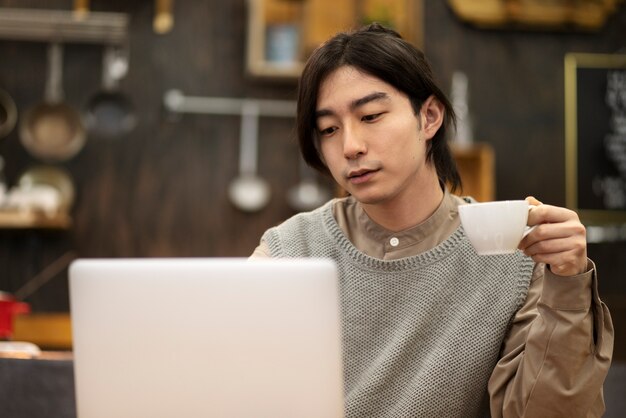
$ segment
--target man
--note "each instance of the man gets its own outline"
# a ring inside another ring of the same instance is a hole
[[[332,201],[309,213],[299,214],[265,233],[253,257],[324,257],[334,259],[339,269],[343,327],[346,417],[478,417],[490,412],[492,417],[600,417],[604,410],[602,386],[612,356],[613,330],[609,313],[598,297],[594,264],[587,259],[585,231],[575,212],[527,199],[532,206],[528,223],[537,226],[521,243],[515,255],[477,256],[460,227],[457,207],[468,202],[449,193],[461,184],[444,135],[454,121],[452,106],[435,83],[423,54],[393,32],[376,24],[352,33],[336,35],[313,53],[304,69],[299,86],[297,129],[302,154],[309,164],[330,174],[350,196]]]

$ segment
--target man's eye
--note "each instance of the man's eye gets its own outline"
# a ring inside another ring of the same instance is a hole
[[[362,121],[369,122],[371,122],[377,120],[382,114],[383,113],[380,113],[376,114],[366,115],[362,117]]]
[[[328,136],[335,132],[337,128],[333,127],[328,127],[330,128],[320,129],[319,130],[319,134],[323,136]]]

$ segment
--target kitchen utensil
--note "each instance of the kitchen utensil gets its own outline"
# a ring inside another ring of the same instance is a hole
[[[253,212],[261,209],[266,206],[269,201],[271,193],[269,185],[265,180],[256,175],[257,165],[258,131],[259,105],[252,102],[244,102],[242,109],[242,114],[240,134],[239,176],[233,180],[229,186],[228,192],[231,201],[238,209],[248,212]]]
[[[126,95],[118,91],[119,80],[125,76],[128,68],[127,52],[108,45],[104,50],[103,61],[102,90],[94,95],[89,102],[84,117],[85,126],[89,132],[99,136],[111,138],[121,136],[133,130],[136,125],[136,118],[133,105]]]
[[[15,293],[15,298],[21,300],[26,300],[35,293],[43,286],[56,277],[70,265],[77,257],[76,253],[72,250],[69,250],[56,259],[37,274],[25,282]]]
[[[89,13],[90,1],[88,0],[74,0],[74,2],[73,15],[76,20],[82,20],[86,19]]]
[[[155,13],[153,21],[153,29],[156,33],[160,34],[164,34],[170,31],[173,27],[174,21],[172,12],[174,0],[155,0]]]
[[[57,190],[61,198],[59,209],[60,211],[69,212],[74,202],[75,196],[75,188],[70,174],[65,170],[59,167],[44,165],[39,165],[28,169],[20,175],[17,181],[17,186],[22,189],[28,190],[40,186],[48,186]]]
[[[13,319],[15,315],[30,312],[30,308],[28,304],[22,302],[16,301],[14,297],[10,294],[5,292],[0,292],[0,340],[5,339],[10,339],[13,332]]]
[[[308,167],[303,159],[299,157],[299,170],[300,182],[288,191],[287,198],[289,205],[294,209],[298,211],[306,211],[314,209],[320,206],[331,198],[331,193],[326,189],[320,186],[316,178],[316,174]]]
[[[51,43],[48,50],[48,77],[46,82],[45,101],[33,107],[26,111],[20,125],[20,136],[23,145],[32,155],[45,161],[53,162],[66,160],[72,157],[81,150],[85,142],[85,132],[80,115],[75,109],[63,102],[62,77],[62,68],[63,52],[62,45],[58,43]]]
[[[17,108],[14,101],[10,95],[4,90],[0,89],[0,138],[6,137],[10,133],[14,127],[16,123],[17,119]]]

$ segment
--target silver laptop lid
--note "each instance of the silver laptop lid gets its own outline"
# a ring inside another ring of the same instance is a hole
[[[339,303],[336,267],[328,260],[164,259],[85,259],[74,261],[69,272],[77,410],[79,418],[196,417],[285,417],[343,417],[343,389]]]

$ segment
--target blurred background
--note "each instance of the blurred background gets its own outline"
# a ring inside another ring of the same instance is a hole
[[[480,200],[522,199],[531,194],[545,203],[576,208],[588,227],[589,255],[597,264],[601,296],[611,310],[616,330],[615,359],[605,389],[610,416],[624,416],[623,389],[626,379],[626,35],[626,7],[621,0],[214,0],[192,1],[154,0],[0,0],[0,299],[26,301],[32,315],[15,317],[15,338],[39,343],[42,348],[71,350],[67,266],[76,257],[196,257],[249,256],[263,232],[297,212],[314,207],[324,199],[340,194],[330,179],[319,177],[302,165],[293,133],[297,79],[308,54],[333,33],[375,21],[391,26],[425,52],[444,91],[448,92],[461,119],[452,145],[465,185],[463,192]]]
[[[592,144],[611,134],[625,143],[622,127],[610,116],[624,110],[626,63],[615,56],[626,53],[626,7],[621,1],[377,0],[246,0],[160,1],[145,0],[73,2],[68,0],[0,0],[0,79],[0,89],[8,98],[0,119],[0,155],[3,161],[4,205],[0,215],[0,291],[21,295],[34,312],[68,312],[67,263],[75,257],[195,257],[246,256],[252,253],[264,231],[317,200],[306,193],[303,202],[294,202],[294,188],[303,183],[321,187],[320,195],[338,193],[328,179],[318,178],[301,166],[294,134],[293,106],[301,64],[312,49],[334,32],[376,20],[394,27],[425,52],[443,89],[450,94],[462,117],[454,147],[464,172],[468,193],[480,199],[521,199],[531,194],[547,204],[583,207],[569,192],[572,182],[566,151],[572,136],[567,125],[581,119],[577,140]],[[590,202],[589,226],[596,226],[607,216],[612,226],[595,229],[588,255],[597,263],[601,295],[612,311],[616,328],[616,359],[626,360],[626,253],[624,176],[600,204]],[[55,78],[64,94],[65,110],[77,112],[82,128],[57,126],[52,119],[30,127]],[[269,199],[253,207],[238,204],[228,193],[240,173],[254,174],[265,180],[266,189],[247,193],[270,193]],[[599,67],[576,91],[589,93],[579,97],[566,88],[566,54],[601,54],[599,61],[572,60],[569,65]],[[619,179],[619,162],[586,153],[582,161],[598,171],[609,170],[602,181],[581,172],[596,187],[606,191],[611,179]],[[610,87],[624,100],[614,108],[604,99]],[[567,115],[566,95],[580,102],[573,119]],[[103,90],[117,97],[105,97],[104,107],[95,110]],[[10,9],[24,9],[42,13],[10,15]],[[236,99],[222,106],[222,113],[214,98]],[[608,72],[617,73],[613,87],[606,84]],[[36,136],[49,129],[53,131],[48,141]],[[99,116],[113,124],[98,129]],[[240,145],[254,143],[240,156]],[[252,163],[252,167],[240,167],[241,159]]]

